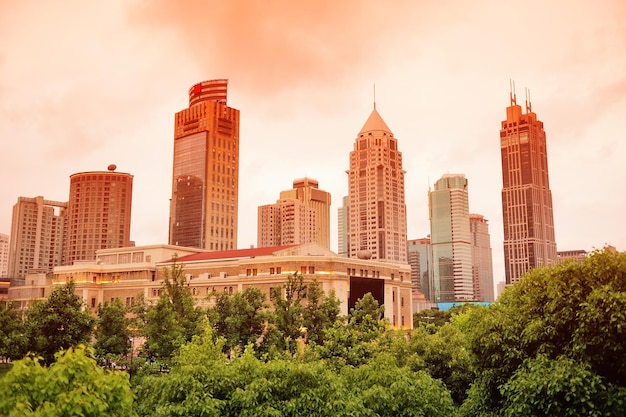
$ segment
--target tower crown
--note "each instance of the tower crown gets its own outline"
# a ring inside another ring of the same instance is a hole
[[[189,89],[189,107],[204,101],[214,101],[226,104],[227,98],[227,91],[228,79],[217,79],[200,82],[196,84]]]
[[[382,131],[387,132],[393,135],[389,128],[380,115],[374,106],[373,110],[369,117],[361,129],[359,135],[369,132],[376,131]]]

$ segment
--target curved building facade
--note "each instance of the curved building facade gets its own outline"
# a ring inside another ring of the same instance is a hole
[[[67,211],[67,238],[64,250],[65,254],[65,264],[71,264],[75,261],[81,260],[94,260],[98,249],[126,247],[131,245],[130,236],[133,176],[127,173],[115,172],[115,165],[110,165],[108,171],[96,171],[77,173],[70,176],[70,192]]]

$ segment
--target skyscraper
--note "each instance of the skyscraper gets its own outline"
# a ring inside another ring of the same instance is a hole
[[[402,167],[402,155],[398,148],[398,142],[377,111],[374,103],[374,109],[360,131],[350,154],[350,165],[347,171],[349,184],[348,205],[348,257],[357,257],[361,251],[367,252],[372,258],[402,264],[407,264],[407,243],[406,211],[404,185],[404,171]]]
[[[177,113],[175,119],[172,194],[170,206],[169,244],[201,248],[212,250],[231,250],[237,247],[238,182],[239,164],[239,111],[227,106],[227,79],[219,79],[198,83],[189,89],[189,107]]]
[[[472,276],[472,246],[470,228],[467,179],[461,174],[446,174],[435,183],[433,191],[429,191],[429,210],[431,226],[431,243],[433,264],[434,302],[474,301],[474,292]]]
[[[411,278],[413,290],[418,290],[423,294],[426,300],[434,300],[433,290],[432,251],[430,237],[407,240],[408,262],[411,267]]]
[[[348,257],[348,229],[347,229],[349,220],[348,217],[348,212],[349,206],[348,201],[348,196],[344,196],[342,199],[342,205],[338,209],[338,249],[337,253],[343,257]]]
[[[481,214],[470,214],[470,229],[472,245],[472,272],[474,288],[474,301],[480,301],[489,302],[494,301],[494,289],[493,274],[492,251],[490,244],[490,236],[488,228],[488,222]]]
[[[46,200],[41,196],[33,198],[19,197],[13,208],[9,253],[8,278],[15,279],[22,279],[32,270],[52,271],[53,267],[63,264],[63,249],[66,230],[66,212],[68,203]]]
[[[110,164],[107,171],[96,171],[76,173],[70,176],[70,189],[67,213],[68,224],[67,233],[67,239],[64,246],[64,264],[71,265],[74,261],[85,260],[95,260],[96,251],[101,249],[125,247],[131,245],[130,235],[131,221],[133,176],[127,173],[115,172],[116,166]]]
[[[264,247],[315,242],[330,250],[330,207],[331,197],[329,193],[319,189],[318,181],[310,178],[304,178],[293,181],[293,189],[282,191],[279,200],[274,204],[259,206],[258,211],[258,230],[257,243],[258,247]]]
[[[8,273],[9,246],[9,236],[5,234],[0,233],[0,278],[6,278]]]
[[[556,246],[554,230],[552,197],[549,185],[546,137],[543,124],[532,110],[528,99],[524,113],[516,101],[515,93],[510,93],[510,105],[506,110],[506,120],[501,123],[500,137],[503,185],[502,192],[502,203],[504,234],[504,250],[506,281],[507,285],[517,282],[524,273],[533,268],[552,264],[556,258]]]

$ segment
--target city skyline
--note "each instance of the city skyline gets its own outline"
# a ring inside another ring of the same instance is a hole
[[[182,2],[185,7],[170,10],[167,3],[115,2],[100,5],[69,1],[47,4],[9,1],[0,6],[0,33],[6,41],[0,47],[0,132],[5,163],[0,170],[7,183],[0,192],[0,232],[10,234],[11,208],[20,196],[66,201],[69,175],[116,163],[120,171],[134,174],[132,238],[138,245],[167,242],[171,191],[173,114],[186,106],[185,90],[202,79],[229,78],[229,99],[241,113],[238,247],[243,248],[256,243],[256,207],[271,201],[296,178],[315,177],[333,197],[331,212],[331,250],[337,251],[337,210],[347,190],[346,159],[359,128],[371,110],[375,83],[377,107],[398,139],[406,172],[407,239],[417,239],[428,235],[428,184],[446,172],[463,172],[472,184],[471,208],[489,220],[495,282],[504,280],[502,244],[501,175],[498,134],[508,101],[510,79],[531,90],[533,109],[546,126],[557,250],[591,249],[610,244],[626,250],[626,233],[621,226],[626,200],[610,179],[626,177],[624,133],[626,108],[626,6],[619,1],[585,4],[529,2],[513,6],[494,1],[425,3],[398,2],[394,8],[375,2],[356,3],[304,2],[297,4],[273,2],[262,9],[247,3]],[[363,31],[366,23],[376,21],[376,30]]]

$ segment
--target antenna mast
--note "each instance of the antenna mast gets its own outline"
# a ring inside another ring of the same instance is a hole
[[[375,83],[373,85],[373,101],[374,109],[376,109],[376,98]]]
[[[515,84],[514,80],[510,79],[510,100],[511,106],[518,104],[516,102]]]

